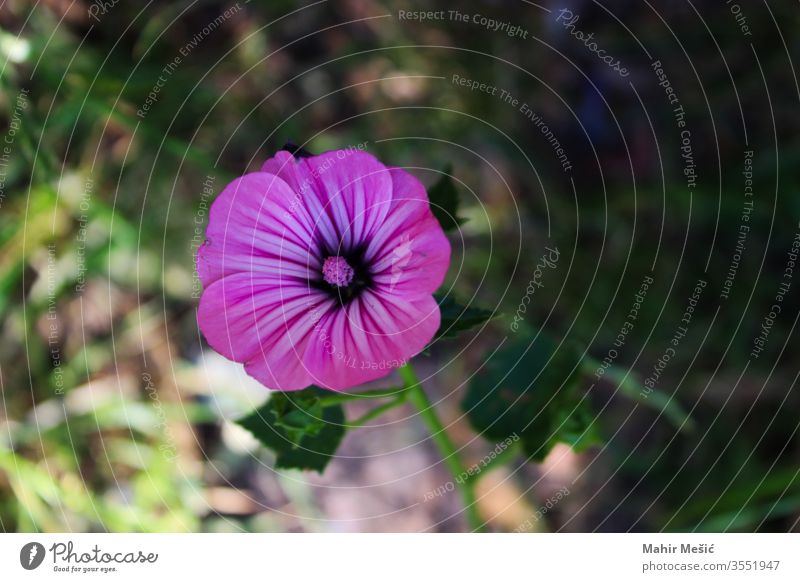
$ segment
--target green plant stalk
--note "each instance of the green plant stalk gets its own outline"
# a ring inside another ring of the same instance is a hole
[[[360,417],[346,424],[347,428],[356,428],[361,427],[371,420],[378,417],[384,413],[405,403],[406,399],[404,393],[402,395],[386,403],[376,407],[366,413]]]
[[[643,385],[639,382],[631,372],[624,372],[616,366],[611,366],[606,373],[606,381],[617,385],[621,394],[660,413],[676,427],[681,431],[690,433],[696,431],[696,425],[694,421],[678,402],[669,395],[661,391],[655,389],[650,392],[648,396],[642,396]],[[593,376],[596,369],[602,366],[601,362],[588,356],[584,361],[583,373],[587,376]]]
[[[432,438],[452,475],[463,502],[468,526],[472,532],[483,531],[483,522],[478,512],[477,501],[475,491],[475,482],[464,479],[458,479],[460,475],[466,474],[466,469],[460,457],[454,444],[448,435],[431,402],[421,385],[410,363],[400,367],[398,371],[407,388],[407,398],[418,410],[423,421],[431,434]]]
[[[320,399],[321,404],[324,406],[351,401],[367,401],[371,398],[378,398],[396,396],[402,396],[406,389],[407,388],[397,388],[379,389],[360,392],[340,393],[333,394]]]

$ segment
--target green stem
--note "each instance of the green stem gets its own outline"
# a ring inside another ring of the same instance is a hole
[[[424,391],[410,363],[397,369],[408,390],[408,400],[417,408],[449,470],[460,493],[464,505],[467,522],[471,531],[481,531],[483,527],[483,522],[478,512],[474,483],[460,477],[466,474],[466,469],[460,457],[454,444],[447,433],[430,400]]]
[[[402,395],[393,400],[374,408],[353,421],[347,423],[347,428],[357,428],[362,426],[371,420],[379,416],[390,409],[397,407],[405,403],[406,399],[404,393]]]
[[[378,389],[360,392],[344,393],[337,393],[321,398],[320,401],[323,406],[358,400],[364,401],[370,398],[376,398],[394,396],[402,396],[406,389],[406,387],[401,388],[395,387],[394,388]]]

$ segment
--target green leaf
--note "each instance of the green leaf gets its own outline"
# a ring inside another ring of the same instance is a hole
[[[565,344],[558,346],[541,334],[521,334],[514,337],[491,357],[469,384],[462,406],[474,429],[492,442],[498,442],[515,435],[519,436],[524,452],[534,461],[541,462],[557,443],[563,442],[580,451],[600,441],[588,397],[581,392],[580,372],[581,353],[573,346]]]
[[[434,341],[440,339],[452,338],[467,330],[481,325],[497,316],[496,314],[491,311],[475,307],[463,306],[450,296],[445,296],[438,293],[434,296],[439,304],[441,315],[441,320],[439,328],[434,337]]]
[[[459,198],[459,194],[451,176],[452,172],[452,166],[448,165],[442,171],[442,176],[428,191],[431,210],[445,231],[454,230],[466,221],[458,217]]]
[[[237,422],[253,434],[262,444],[275,452],[276,456],[275,468],[292,468],[313,470],[322,473],[333,456],[345,433],[345,417],[341,404],[323,404],[322,398],[331,393],[315,386],[298,392],[275,392],[265,404]]]

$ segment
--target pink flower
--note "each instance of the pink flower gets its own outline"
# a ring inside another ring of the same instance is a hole
[[[247,174],[231,182],[212,204],[205,242],[198,254],[197,269],[204,288],[198,311],[198,323],[210,346],[231,360],[244,363],[247,373],[274,390],[298,390],[313,384],[335,390],[346,389],[385,376],[422,350],[432,338],[440,325],[440,310],[432,295],[444,279],[450,260],[450,244],[432,213],[423,184],[404,170],[386,167],[366,152],[352,149],[296,158],[282,150],[264,164],[260,172]]]

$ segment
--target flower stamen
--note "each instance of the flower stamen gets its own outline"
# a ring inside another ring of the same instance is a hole
[[[347,287],[352,281],[354,277],[354,269],[350,266],[345,258],[340,256],[330,256],[325,260],[322,270],[324,281],[331,285],[338,287]]]

